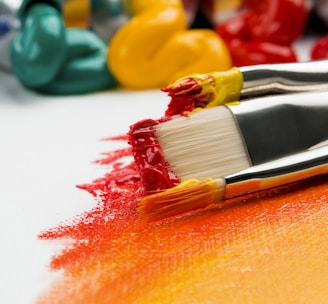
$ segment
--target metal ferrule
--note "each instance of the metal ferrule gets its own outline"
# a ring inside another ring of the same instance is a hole
[[[234,115],[244,141],[252,165],[256,165],[304,151],[321,142],[328,139],[328,91],[313,92],[283,95],[278,95],[247,100],[242,102],[238,105],[229,105],[228,107]]]
[[[271,94],[290,93],[302,92],[328,89],[328,60],[318,60],[316,61],[301,62],[293,63],[271,64],[266,64],[243,67],[239,68],[243,75],[243,87],[239,98],[244,99]]]
[[[306,151],[287,157],[281,159],[256,166],[254,166],[229,176],[225,177],[226,185],[225,199],[236,197],[242,195],[285,185],[328,173],[328,145],[325,146]]]

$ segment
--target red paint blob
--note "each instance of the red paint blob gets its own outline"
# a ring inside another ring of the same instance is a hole
[[[213,87],[215,87],[215,80],[212,75],[208,74],[204,74],[200,79],[190,78],[185,78],[180,80],[168,87],[161,90],[167,93],[171,100],[169,104],[165,113],[165,117],[171,117],[175,115],[180,115],[187,116],[196,108],[202,108],[206,107],[209,102],[213,99],[213,93],[209,92],[202,92],[204,87],[202,82],[210,84]]]
[[[171,98],[170,102],[164,115],[168,117],[170,116],[187,113],[195,109],[196,105],[195,106],[194,95],[197,101],[198,97],[202,90],[202,88],[195,80],[191,78],[187,78],[182,82],[172,88],[163,88],[162,91],[167,93]]]
[[[328,35],[317,40],[314,44],[311,51],[311,59],[314,60],[327,59],[328,57]]]
[[[155,134],[155,126],[168,119],[157,120],[157,121],[149,119],[147,120],[142,120],[131,126],[129,134],[129,143],[132,147],[132,152],[140,174],[141,182],[145,188],[145,193],[170,188],[180,183],[179,178],[174,174],[170,168],[170,164],[166,161],[159,143]]]

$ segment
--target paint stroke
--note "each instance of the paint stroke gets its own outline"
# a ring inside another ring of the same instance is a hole
[[[141,222],[135,210],[143,192],[142,186],[128,147],[105,154],[97,163],[113,168],[106,175],[88,184],[79,186],[98,199],[94,208],[62,224],[40,233],[39,238],[45,240],[71,240],[60,253],[53,256],[50,265],[52,271],[63,271],[63,276],[38,298],[37,304],[52,303],[105,303],[273,303],[324,303],[328,297],[326,283],[328,276],[328,177],[322,177],[270,192],[260,193],[244,198],[240,201],[232,201],[228,207],[198,211],[150,223]],[[115,139],[125,141],[125,137]]]

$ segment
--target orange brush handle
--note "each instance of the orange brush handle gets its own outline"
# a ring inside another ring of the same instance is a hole
[[[225,198],[228,199],[246,194],[268,189],[296,182],[316,176],[326,174],[328,173],[328,145],[311,150],[309,150],[290,156],[249,168],[232,175],[225,177],[226,183],[226,187]]]

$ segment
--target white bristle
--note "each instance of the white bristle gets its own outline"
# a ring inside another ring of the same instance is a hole
[[[156,127],[156,135],[164,153],[165,158],[171,166],[171,169],[182,181],[191,178],[202,180],[208,177],[215,178],[221,178],[247,168],[251,166],[243,140],[234,117],[230,110],[224,106],[219,106],[212,108],[204,109],[196,112],[187,117],[180,116],[161,124]]]

